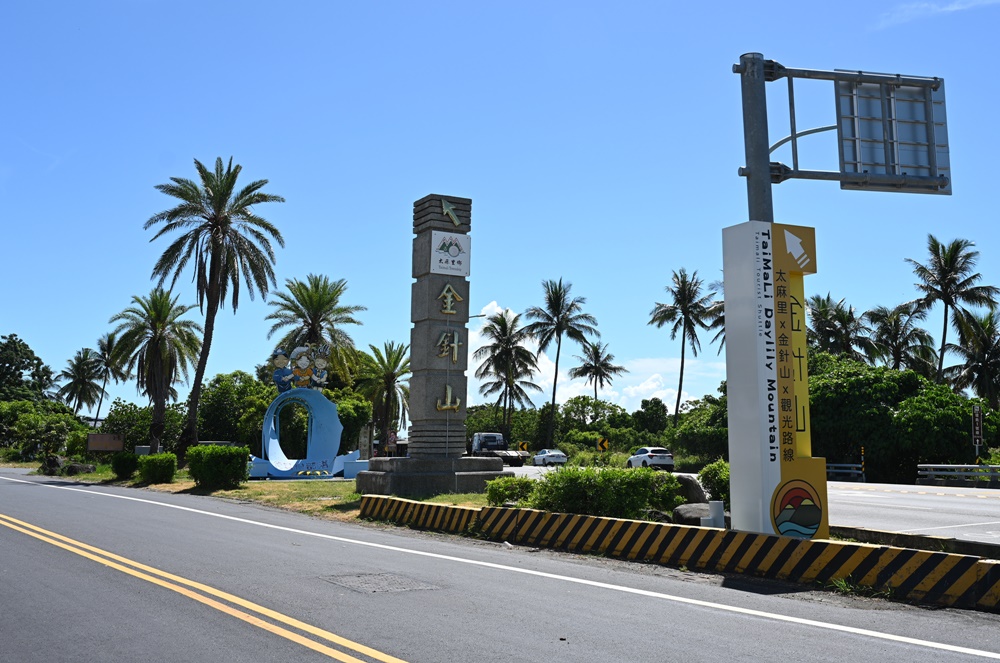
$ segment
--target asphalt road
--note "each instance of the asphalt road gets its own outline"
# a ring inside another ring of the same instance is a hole
[[[1000,490],[842,482],[828,482],[829,520],[831,525],[956,538],[1000,545]],[[555,469],[526,466],[521,468],[506,468],[519,475],[536,477]]]
[[[21,663],[72,661],[374,661],[647,661],[874,660],[894,662],[1000,659],[1000,616],[952,610],[930,610],[808,591],[802,588],[531,549],[392,528],[333,522],[212,498],[82,485],[0,470],[0,660]]]
[[[944,537],[1000,544],[1000,490],[943,487],[829,482],[830,524]]]

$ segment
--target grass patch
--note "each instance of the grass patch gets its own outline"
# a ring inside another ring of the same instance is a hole
[[[486,493],[465,493],[463,494],[444,494],[424,499],[423,501],[431,503],[458,506],[479,508],[487,506]]]
[[[877,589],[871,586],[861,585],[854,581],[852,577],[849,576],[845,578],[836,578],[832,579],[824,585],[825,589],[844,595],[869,598],[892,599],[892,590],[889,588]]]

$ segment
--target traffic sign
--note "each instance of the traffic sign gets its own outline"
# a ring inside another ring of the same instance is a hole
[[[609,447],[609,441],[605,438],[600,438],[597,445],[598,451],[603,452],[607,452]]]
[[[981,406],[977,405],[972,405],[972,431],[973,443],[977,450],[977,454],[979,448],[983,443],[983,419]]]
[[[528,450],[528,442],[526,441],[521,441],[518,443],[518,447],[519,451],[523,451],[527,452]]]

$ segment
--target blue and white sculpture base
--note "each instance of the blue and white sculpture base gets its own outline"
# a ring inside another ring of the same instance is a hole
[[[331,477],[343,472],[345,461],[358,459],[359,452],[355,451],[342,456],[338,456],[343,428],[337,413],[337,406],[326,398],[321,391],[310,389],[293,389],[279,395],[270,405],[265,415],[262,437],[262,459],[251,455],[250,468],[250,478],[309,479]],[[292,403],[301,405],[307,409],[309,417],[307,429],[307,446],[306,457],[302,459],[290,459],[285,456],[279,444],[279,422],[281,409]]]

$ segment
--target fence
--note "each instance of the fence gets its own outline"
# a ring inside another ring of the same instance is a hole
[[[968,486],[987,488],[1000,488],[1000,465],[947,465],[919,464],[917,483],[923,485]]]
[[[865,482],[866,478],[861,464],[847,464],[827,463],[827,480],[834,480]]]

